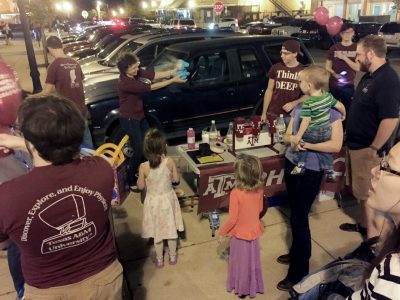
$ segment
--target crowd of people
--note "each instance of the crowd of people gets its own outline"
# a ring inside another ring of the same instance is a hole
[[[20,91],[10,70],[0,64],[1,78],[7,78],[8,93],[0,94],[0,155],[0,167],[12,161],[20,167],[15,174],[0,172],[0,199],[3,208],[0,212],[0,247],[8,247],[11,272],[18,296],[27,299],[122,299],[122,266],[118,261],[109,216],[114,183],[114,173],[108,162],[101,157],[80,157],[81,145],[93,147],[87,120],[88,114],[84,101],[83,74],[78,63],[65,55],[59,38],[52,36],[47,39],[47,47],[54,60],[49,67],[43,91],[22,101]],[[261,117],[264,122],[271,115],[284,115],[287,128],[284,138],[286,146],[284,176],[291,213],[289,221],[292,239],[288,252],[277,257],[277,263],[289,265],[287,275],[276,285],[279,290],[287,291],[309,274],[309,262],[312,252],[308,214],[324,180],[335,181],[331,155],[340,151],[344,144],[349,150],[348,163],[353,195],[359,201],[362,219],[355,224],[340,224],[342,230],[357,231],[369,238],[379,235],[380,241],[376,258],[366,277],[366,284],[348,299],[395,299],[400,293],[400,236],[397,224],[400,213],[399,187],[400,179],[400,144],[395,144],[400,108],[399,77],[387,61],[385,40],[378,36],[367,36],[357,44],[351,43],[355,30],[346,23],[340,32],[341,42],[333,46],[328,52],[325,68],[313,65],[303,67],[296,58],[301,54],[299,41],[289,40],[282,44],[281,62],[271,67]],[[177,76],[178,66],[163,72],[140,68],[140,59],[131,53],[123,53],[116,62],[120,73],[118,88],[122,127],[128,135],[133,152],[128,169],[128,181],[132,191],[146,190],[143,213],[142,238],[153,238],[156,256],[155,267],[164,267],[164,240],[168,245],[169,265],[178,263],[177,250],[178,233],[184,229],[179,203],[173,186],[181,181],[174,161],[166,155],[166,139],[158,129],[150,129],[143,110],[143,95],[153,90],[186,82]],[[219,231],[219,236],[230,236],[227,289],[242,298],[264,292],[259,239],[264,230],[260,213],[265,210],[263,169],[260,160],[254,156],[239,154],[235,163],[235,186],[230,194],[228,219]],[[29,154],[31,170],[23,167],[11,153],[21,151]],[[356,71],[366,72],[356,87],[354,82]]]

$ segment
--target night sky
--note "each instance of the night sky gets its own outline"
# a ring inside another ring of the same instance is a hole
[[[96,6],[96,1],[94,0],[75,0],[71,2],[75,2],[76,6],[81,10],[86,9],[84,10],[89,10],[95,8]],[[115,7],[122,6],[124,2],[123,0],[100,0],[104,3],[107,3],[111,9],[111,7]]]

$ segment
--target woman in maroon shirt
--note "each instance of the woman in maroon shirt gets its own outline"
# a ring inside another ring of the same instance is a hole
[[[118,83],[118,91],[120,102],[120,124],[129,137],[130,144],[133,150],[133,154],[129,163],[128,182],[132,190],[137,190],[136,185],[136,174],[142,158],[143,152],[143,141],[145,132],[150,128],[144,113],[143,104],[143,95],[151,91],[165,87],[173,83],[183,83],[187,80],[181,80],[176,74],[178,70],[178,66],[170,70],[160,72],[156,72],[151,69],[147,70],[140,68],[140,62],[137,56],[128,52],[122,54],[119,58],[117,64],[120,73],[120,77]],[[169,78],[171,78],[153,84],[152,81],[158,79]]]

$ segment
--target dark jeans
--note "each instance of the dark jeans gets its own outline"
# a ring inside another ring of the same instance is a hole
[[[290,221],[290,225],[292,233],[292,244],[289,252],[290,256],[290,265],[286,279],[287,279],[294,283],[298,282],[309,273],[309,260],[311,256],[311,238],[308,215],[313,202],[319,191],[323,174],[323,171],[314,171],[306,169],[305,174],[301,176],[291,175],[291,171],[296,166],[286,159],[285,162],[285,180],[289,203],[291,211]]]
[[[13,281],[15,289],[17,293],[19,298],[23,298],[22,297],[24,293],[24,279],[21,267],[20,257],[20,253],[18,248],[15,244],[10,242],[7,248],[7,252],[9,268]]]
[[[120,123],[122,127],[126,133],[129,137],[129,141],[132,148],[133,152],[132,156],[129,162],[128,181],[129,185],[135,185],[137,180],[135,175],[138,171],[139,166],[142,160],[143,152],[143,146],[144,136],[146,132],[149,128],[149,125],[146,119],[138,120],[132,119],[120,118]]]
[[[324,127],[312,129],[307,129],[302,138],[306,142],[314,144],[323,142],[328,141],[331,137],[331,126],[327,127]],[[319,152],[313,152],[317,155],[320,166],[322,170],[333,170],[333,157],[331,153]],[[295,153],[295,159],[297,159],[297,165],[304,167],[307,160],[308,155],[309,151],[300,151]]]

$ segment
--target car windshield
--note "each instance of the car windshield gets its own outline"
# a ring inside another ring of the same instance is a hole
[[[120,37],[117,38],[115,38],[115,40],[107,45],[106,47],[99,52],[98,56],[100,59],[104,59],[114,50],[120,45],[127,40]]]
[[[399,33],[400,31],[400,24],[396,23],[385,23],[380,30],[381,32],[386,33]]]
[[[134,42],[133,40],[125,45],[116,53],[107,60],[107,65],[112,67],[116,66],[117,60],[120,53],[127,52],[133,52],[141,46],[144,44]]]
[[[187,54],[183,52],[176,51],[172,51],[168,49],[166,49],[150,64],[151,68],[152,66],[156,72],[169,70],[175,67],[176,64],[179,59],[185,59],[187,58]]]
[[[180,25],[184,26],[187,25],[194,25],[194,21],[192,20],[180,20]]]
[[[99,41],[98,41],[94,47],[96,49],[102,49],[104,48],[114,40],[114,36],[111,34],[108,35],[104,37]]]

